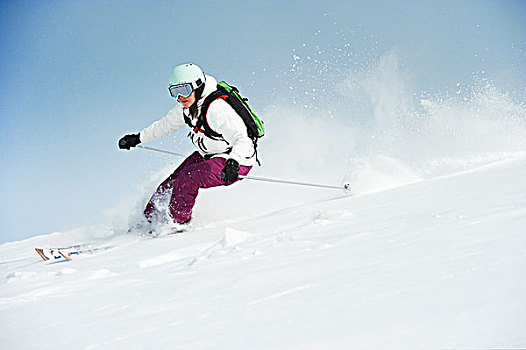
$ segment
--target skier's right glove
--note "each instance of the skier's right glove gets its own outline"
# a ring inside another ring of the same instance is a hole
[[[232,159],[228,159],[226,162],[224,167],[220,174],[221,175],[221,179],[223,182],[228,183],[233,182],[237,180],[239,175],[239,164],[236,160]]]
[[[134,147],[141,143],[140,138],[140,134],[129,134],[122,137],[119,141],[119,148],[122,149],[130,150],[130,148]]]

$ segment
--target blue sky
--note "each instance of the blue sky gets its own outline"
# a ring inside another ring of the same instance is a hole
[[[278,99],[287,101],[293,74],[290,69],[294,55],[304,56],[344,48],[372,59],[390,50],[398,51],[407,70],[413,72],[419,90],[452,89],[458,82],[469,84],[474,73],[482,71],[502,89],[524,98],[526,82],[526,1],[294,1],[101,1],[50,1],[1,1],[0,6],[0,155],[0,242],[20,239],[38,234],[70,229],[89,221],[113,207],[136,190],[137,185],[167,163],[167,159],[144,152],[124,153],[116,148],[117,140],[126,133],[136,132],[163,115],[174,103],[167,91],[168,76],[173,66],[188,62],[197,63],[208,73],[238,85],[256,108],[263,111]],[[176,151],[189,152],[190,146],[183,140],[163,140],[157,144]]]

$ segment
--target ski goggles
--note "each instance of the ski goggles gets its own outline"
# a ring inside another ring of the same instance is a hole
[[[184,84],[173,85],[169,86],[170,95],[174,98],[176,99],[180,96],[179,95],[185,98],[189,97],[193,91],[193,88],[191,84],[186,83]]]

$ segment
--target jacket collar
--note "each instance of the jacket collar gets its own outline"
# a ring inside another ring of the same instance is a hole
[[[203,105],[205,98],[217,89],[217,81],[214,77],[207,75],[206,76],[206,80],[204,89],[203,93],[201,97],[197,102],[199,108]]]

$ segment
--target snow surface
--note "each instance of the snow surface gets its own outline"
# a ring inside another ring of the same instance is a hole
[[[180,160],[171,157],[165,169],[152,169],[152,176],[118,206],[79,228],[0,245],[0,349],[66,348],[99,349],[497,349],[526,348],[526,107],[522,92],[502,92],[482,73],[475,73],[473,86],[457,86],[454,91],[415,91],[412,87],[413,66],[400,62],[395,50],[372,60],[349,59],[346,51],[334,59],[312,59],[298,52],[288,76],[292,96],[285,94],[263,112],[267,132],[257,152],[264,165],[250,173],[255,176],[337,185],[345,180],[352,184],[352,196],[336,191],[244,181],[229,187],[209,189],[200,193],[193,215],[193,231],[150,240],[126,233],[128,226],[136,222],[149,196]],[[87,243],[115,248],[90,255],[75,256],[71,262],[44,263],[33,249]],[[125,154],[132,159],[142,149]],[[81,200],[72,194],[71,205]]]
[[[193,232],[154,239],[141,239],[122,234],[99,239],[99,243],[115,244],[114,250],[76,257],[71,262],[45,263],[34,253],[33,248],[74,243],[86,232],[55,233],[0,245],[0,349],[59,348],[100,349],[434,349],[526,348],[526,156],[522,156],[474,169],[375,192],[340,197],[288,208],[246,219],[197,225]]]

